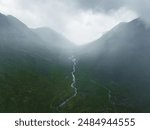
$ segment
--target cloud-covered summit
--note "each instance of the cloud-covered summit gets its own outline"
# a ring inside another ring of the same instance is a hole
[[[68,38],[73,41],[77,43],[84,43],[89,42],[100,37],[104,33],[109,30],[116,25],[121,22],[127,22],[137,17],[142,17],[145,21],[149,22],[150,2],[149,0],[25,0],[27,1],[19,0],[0,0],[0,12],[13,15],[18,18],[30,27],[48,26],[63,34]]]

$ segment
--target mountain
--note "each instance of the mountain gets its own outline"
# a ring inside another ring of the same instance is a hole
[[[150,73],[150,61],[149,57],[150,53],[150,29],[144,21],[139,18],[127,23],[121,23],[108,32],[99,39],[91,43],[81,47],[77,47],[62,35],[49,28],[30,29],[23,23],[13,16],[0,14],[0,112],[78,112],[150,112],[150,79],[149,81]],[[74,95],[73,87],[77,87],[76,95]],[[64,101],[68,102],[60,108],[60,106]]]
[[[92,60],[96,60],[97,64],[99,69],[104,67],[111,70],[111,71],[114,70],[115,71],[111,73],[116,73],[119,68],[123,71],[124,70],[126,76],[126,72],[127,72],[134,75],[130,75],[132,78],[132,76],[136,77],[141,79],[142,74],[146,76],[147,71],[150,71],[149,66],[150,63],[148,58],[150,53],[149,51],[150,47],[150,42],[149,44],[150,38],[149,39],[150,34],[150,30],[146,25],[141,19],[137,19],[127,23],[122,23],[103,36],[103,37],[92,43],[86,47],[84,48],[90,48],[89,51],[86,51],[84,57],[89,56],[89,55],[95,57],[90,59]],[[101,66],[101,63],[103,63],[103,66]],[[126,70],[126,69],[130,69],[131,70]],[[120,76],[117,78],[121,78]],[[93,53],[94,50],[94,55]],[[139,71],[141,70],[142,72]]]
[[[72,55],[70,54],[73,54],[75,48],[76,48],[75,44],[70,41],[67,39],[61,34],[47,27],[43,27],[39,28],[33,29],[31,30],[40,37],[44,42],[45,46],[47,46],[47,48],[49,48],[51,52],[56,51],[53,53],[57,53],[56,52],[60,54],[58,54],[60,57],[60,59],[64,59],[62,61],[66,59],[68,57]]]
[[[86,46],[82,47],[78,53],[79,65],[78,63],[79,68],[79,72],[77,72],[87,76],[87,80],[82,82],[86,85],[91,84],[95,90],[94,92],[98,100],[98,95],[99,91],[97,91],[96,85],[102,86],[110,90],[112,95],[111,95],[113,102],[112,104],[115,104],[114,108],[111,106],[109,111],[126,112],[146,112],[150,111],[150,95],[149,97],[150,89],[150,79],[149,81],[150,73],[150,58],[149,60],[150,52],[150,29],[143,20],[139,18],[127,23],[121,23],[108,32],[102,37]],[[91,95],[91,88],[87,90],[87,85],[86,87],[87,97]],[[80,81],[82,79],[82,75],[81,77]]]
[[[73,43],[67,39],[61,34],[47,27],[42,27],[40,28],[32,29],[41,39],[45,41],[45,42],[50,44],[50,46],[55,46],[59,48],[59,47],[62,48],[60,47],[65,48],[75,46],[74,43]],[[51,41],[51,45],[50,43]],[[54,42],[56,43],[53,43]]]
[[[72,94],[72,90],[70,88],[70,83],[71,79],[70,72],[72,68],[72,61],[68,58],[71,54],[64,56],[57,48],[52,48],[48,47],[46,42],[31,29],[29,28],[23,23],[16,18],[12,16],[6,16],[0,13],[0,112],[57,112],[57,107],[61,101],[67,97]],[[49,40],[51,44],[55,44],[55,42],[50,39]],[[56,32],[55,35],[60,36]],[[60,42],[56,44],[61,44],[61,40]]]
[[[18,20],[14,17],[10,15],[6,16],[2,14],[0,14],[0,29],[1,27],[0,33],[1,37],[0,37],[1,39],[0,40],[5,42],[6,41],[8,40],[17,42],[21,41],[25,41],[26,42],[28,40],[33,41],[31,42],[35,41],[36,38],[38,42],[39,38],[24,24],[20,21]]]

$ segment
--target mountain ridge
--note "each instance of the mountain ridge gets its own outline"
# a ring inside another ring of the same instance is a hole
[[[0,112],[150,112],[150,79],[149,81],[150,73],[150,61],[149,57],[150,53],[150,29],[146,27],[144,22],[138,19],[132,21],[128,23],[121,23],[103,36],[103,37],[92,43],[83,47],[77,47],[72,44],[61,35],[52,30],[45,31],[47,28],[42,32],[41,28],[36,33],[25,25],[15,18],[10,16],[0,15],[0,29],[0,39]],[[71,71],[72,73],[72,62],[69,57],[74,57],[75,61],[76,69],[74,74],[76,82],[78,93],[75,98],[74,98],[60,109],[58,109],[59,104],[66,100],[73,93],[70,85],[72,82]],[[6,24],[5,27],[1,25]]]

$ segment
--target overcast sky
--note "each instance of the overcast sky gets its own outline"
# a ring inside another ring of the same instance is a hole
[[[149,21],[150,5],[150,0],[0,0],[0,12],[6,14],[10,14],[16,17],[22,21],[30,27],[34,27],[47,26],[63,34],[69,39],[74,42],[78,44],[83,44],[89,42],[98,38],[116,25],[121,22],[127,22],[138,17],[142,17],[144,20]]]

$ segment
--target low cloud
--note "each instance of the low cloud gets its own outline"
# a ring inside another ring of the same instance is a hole
[[[23,0],[0,0],[0,12],[6,14],[10,14],[16,17],[22,21],[30,27],[34,27],[47,26],[61,33],[74,42],[78,44],[86,43],[96,39],[100,37],[104,33],[112,28],[120,22],[127,22],[137,17],[142,17],[146,22],[150,21],[148,13],[150,12],[150,4],[149,0],[71,0]]]

